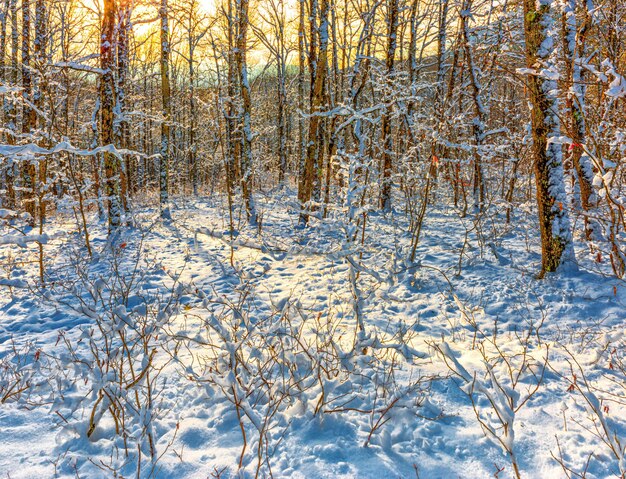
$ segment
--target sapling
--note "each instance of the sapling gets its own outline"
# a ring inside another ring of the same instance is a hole
[[[445,341],[433,345],[440,355],[446,366],[461,382],[460,387],[470,400],[477,420],[486,437],[502,448],[509,458],[516,478],[522,478],[516,453],[515,432],[515,423],[516,415],[539,390],[543,382],[548,360],[548,346],[535,341],[534,328],[530,327],[524,334],[515,334],[515,340],[512,347],[505,348],[500,344],[497,336],[489,337],[481,333],[481,340],[479,347],[483,368],[470,373]],[[486,399],[486,404],[480,399]]]
[[[626,404],[626,369],[621,353],[624,345],[619,343],[604,349],[602,356],[608,356],[608,371],[604,371],[601,377],[608,380],[613,388],[600,387],[598,382],[591,380],[585,369],[576,356],[565,346],[561,346],[567,354],[567,361],[570,367],[570,378],[568,378],[568,392],[575,392],[581,395],[586,409],[590,415],[592,426],[588,428],[595,437],[599,438],[605,449],[617,462],[617,468],[621,479],[626,478],[626,439],[621,432],[623,425],[619,415],[610,415],[611,408],[610,404],[614,404],[618,407]],[[559,446],[559,457],[555,458],[563,468],[573,473],[573,468],[567,465]]]
[[[94,442],[105,436],[111,439],[111,464],[94,464],[115,474],[134,469],[136,477],[148,477],[153,473],[164,452],[171,447],[177,430],[168,431],[171,439],[165,443],[157,437],[154,424],[169,412],[161,397],[165,381],[160,374],[169,362],[162,353],[167,336],[161,333],[163,328],[177,310],[179,291],[175,281],[169,293],[163,296],[145,294],[145,285],[148,277],[161,268],[142,259],[142,241],[137,250],[131,252],[129,247],[103,250],[97,271],[90,270],[91,263],[77,258],[71,267],[72,274],[56,272],[57,280],[46,288],[36,292],[42,300],[89,319],[89,324],[78,328],[80,335],[59,333],[56,348],[41,355],[51,365],[47,372],[48,388],[40,388],[39,394],[47,390],[50,394],[51,409],[57,416],[68,440],[77,437]]]

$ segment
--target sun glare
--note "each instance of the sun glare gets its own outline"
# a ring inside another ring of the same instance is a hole
[[[215,0],[199,0],[199,1],[201,8],[208,12],[211,12],[215,10]]]

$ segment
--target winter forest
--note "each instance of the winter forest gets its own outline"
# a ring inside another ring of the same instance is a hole
[[[592,479],[626,478],[626,8],[625,0],[0,0],[0,476],[9,479],[55,478],[220,479],[235,478]]]

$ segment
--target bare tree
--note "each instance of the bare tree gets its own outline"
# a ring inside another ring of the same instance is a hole
[[[117,9],[115,0],[105,0],[103,6],[102,29],[100,47],[101,84],[100,99],[100,132],[101,144],[105,146],[114,145],[114,109],[116,100],[114,71],[115,67],[115,33]],[[121,224],[120,182],[119,178],[120,170],[120,162],[118,157],[107,149],[104,153],[104,165],[106,180],[106,192],[108,203],[108,218],[110,231],[115,231]]]
[[[485,123],[487,114],[482,97],[481,85],[479,76],[480,72],[474,58],[470,37],[469,19],[471,18],[472,0],[465,0],[460,17],[466,61],[468,68],[475,114],[472,125],[475,144],[474,155],[474,180],[473,184],[474,202],[474,206],[477,211],[483,211],[485,204],[485,184],[482,161],[482,149],[485,133]]]
[[[33,102],[33,94],[30,46],[31,40],[30,30],[31,24],[31,7],[30,0],[22,0],[22,85],[24,98],[24,102],[22,112],[22,132],[25,136],[31,134],[36,125],[36,113]],[[36,211],[35,196],[36,168],[34,163],[35,159],[24,160],[22,167],[23,193],[24,209],[30,216],[30,223],[34,226]]]
[[[117,28],[117,61],[116,65],[117,81],[116,85],[117,101],[116,110],[117,114],[114,122],[116,145],[124,149],[128,149],[130,138],[127,99],[128,79],[130,71],[130,63],[129,52],[132,29],[131,17],[132,13],[132,3],[128,0],[120,0],[118,11]],[[131,179],[130,164],[130,159],[128,155],[124,155],[124,159],[120,169],[120,188],[122,204],[125,211],[129,211],[128,199],[130,192]]]
[[[585,128],[584,119],[585,113],[584,84],[584,71],[579,63],[585,54],[585,39],[591,23],[591,17],[583,1],[583,24],[578,27],[576,17],[576,0],[567,0],[562,3],[561,20],[564,63],[565,116],[566,130],[572,140],[571,146],[567,148],[565,161],[570,162],[575,171],[580,191],[580,205],[583,211],[587,212],[593,207],[595,200],[592,183],[593,179],[593,170],[591,162],[583,147],[585,140]],[[585,220],[585,232],[587,239],[591,239],[593,233],[591,223],[586,215]]]
[[[251,113],[251,91],[248,77],[247,58],[247,34],[249,23],[248,14],[249,0],[236,0],[238,23],[235,55],[235,61],[239,78],[240,91],[242,103],[241,113],[242,137],[241,178],[241,186],[248,222],[252,225],[256,225],[257,221],[256,209],[252,193],[253,177],[253,164]]]
[[[531,115],[531,124],[533,140],[533,154],[539,222],[541,234],[542,255],[541,278],[547,272],[556,271],[565,261],[573,261],[573,249],[565,194],[561,153],[560,145],[552,141],[560,132],[557,101],[553,93],[554,82],[535,69],[550,69],[550,51],[544,42],[548,36],[553,13],[550,3],[542,3],[539,7],[534,0],[524,0],[524,25],[526,44],[526,65],[532,72],[528,77],[528,94],[532,106]]]
[[[163,219],[171,219],[171,215],[169,207],[168,187],[169,177],[169,164],[171,108],[171,98],[169,64],[170,44],[169,35],[168,12],[168,0],[161,0],[159,12],[160,22],[160,42],[161,48],[160,69],[162,104],[161,141],[159,169],[159,182],[160,214]]]
[[[278,102],[276,123],[278,134],[277,151],[278,155],[278,180],[279,184],[284,182],[287,164],[287,96],[286,81],[289,50],[286,43],[286,20],[285,5],[283,0],[269,0],[266,4],[265,9],[259,12],[259,16],[271,30],[271,35],[266,34],[262,27],[253,27],[255,34],[272,55],[275,64],[277,76],[276,81],[276,89]]]
[[[380,198],[380,208],[387,211],[391,210],[391,185],[392,161],[392,151],[393,147],[391,131],[391,119],[389,108],[386,108],[382,117],[381,124],[382,135],[381,139],[382,147],[382,180]],[[385,67],[386,81],[390,84],[393,80],[392,76],[394,71],[395,56],[397,45],[397,36],[399,11],[398,0],[388,0],[387,25],[387,45]]]
[[[301,174],[298,191],[298,198],[301,204],[300,223],[308,224],[311,207],[310,203],[316,183],[319,183],[319,177],[318,170],[322,156],[322,151],[318,141],[321,126],[324,91],[328,65],[328,17],[330,5],[329,0],[321,0],[319,34],[319,51],[313,66],[315,74],[311,87],[311,116],[309,121],[308,140],[304,168]],[[311,12],[311,29],[315,31],[315,22],[316,12]]]

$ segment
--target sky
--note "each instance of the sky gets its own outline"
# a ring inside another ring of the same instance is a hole
[[[202,7],[207,11],[212,11],[214,8],[215,4],[215,0],[199,0]]]

